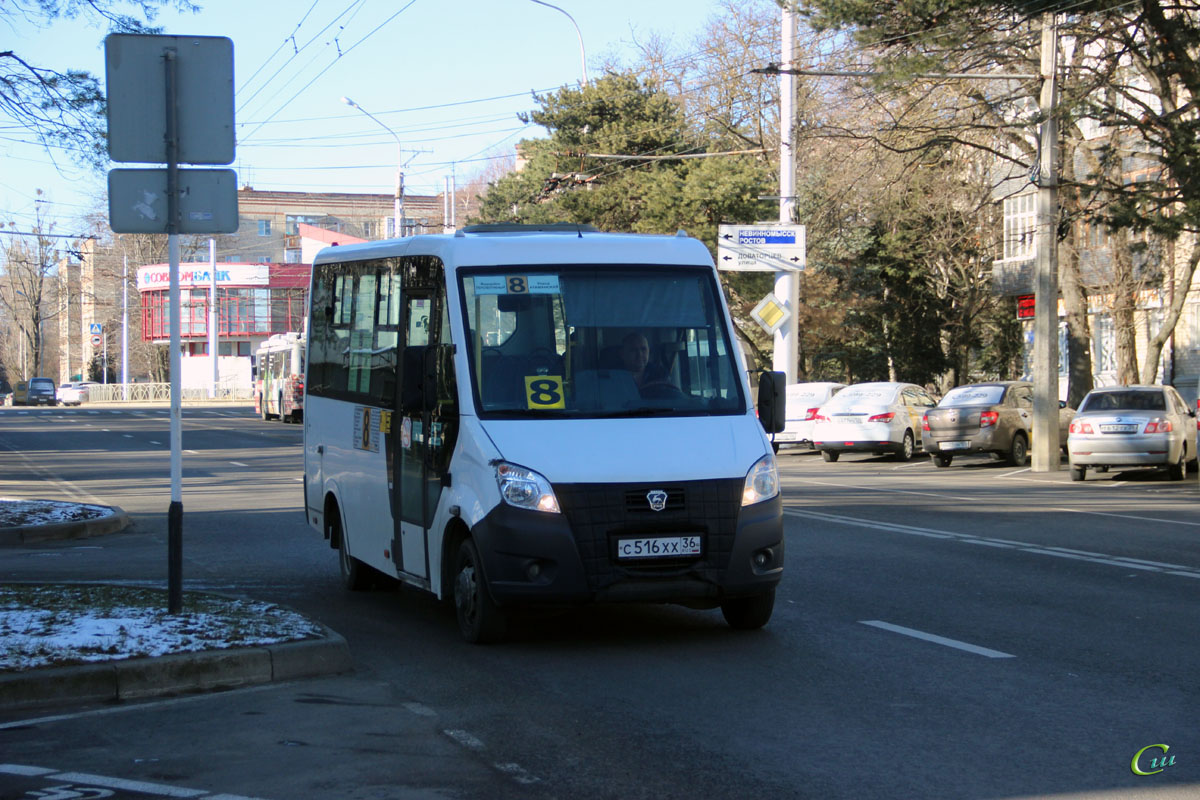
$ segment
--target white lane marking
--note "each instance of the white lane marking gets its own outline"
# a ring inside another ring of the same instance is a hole
[[[139,792],[169,797],[189,798],[202,796],[209,793],[205,790],[189,789],[174,787],[168,785],[122,779],[77,772],[63,772],[47,776],[56,780],[135,792]]]
[[[979,502],[979,497],[968,497],[945,494],[842,484],[799,478],[792,478],[796,482],[844,489],[924,496],[965,501],[975,504]],[[1200,527],[1200,522],[1166,519],[1062,507],[1048,506],[1041,510],[1128,519],[1166,524]],[[1113,481],[1094,485],[1115,486],[1128,484]],[[1047,486],[1045,481],[1035,481]]]
[[[876,620],[860,621],[861,624],[885,630],[968,652],[990,658],[1015,658],[1014,655],[921,631]]]
[[[241,467],[247,467],[250,466],[246,464],[241,462],[235,461],[231,461],[230,464]]]
[[[33,461],[6,439],[0,439],[0,447],[22,461],[27,469],[40,476],[48,483],[56,486],[63,492],[68,495],[71,499],[95,505],[104,505],[105,503],[87,491],[79,488],[70,482],[59,477],[49,470]]]
[[[1031,471],[1030,467],[1025,468],[1021,469],[998,476],[1001,478],[1006,478],[1021,474],[1027,472]]]
[[[29,766],[10,764],[0,764],[0,773],[33,777],[55,773],[55,770]]]
[[[130,439],[134,438],[134,436],[130,434],[122,434],[123,438],[130,438]]]
[[[919,527],[795,509],[784,509],[785,514],[798,517],[809,517],[852,526],[938,539],[951,539],[962,543],[1003,548],[1011,548],[1038,555],[1051,556],[1112,566],[1180,576],[1200,578],[1200,568],[1163,562],[1157,562],[1074,549],[1039,545],[1031,543]]]
[[[427,717],[436,717],[437,713],[431,708],[423,704],[416,702],[407,702],[402,704],[404,708],[417,715]]]
[[[161,445],[161,442],[154,440],[150,440],[149,443],[153,445]]]
[[[443,733],[457,743],[469,749],[477,751],[482,751],[485,747],[482,741],[466,731],[457,729],[445,729]]]
[[[530,773],[518,764],[510,762],[493,762],[493,767],[521,784],[526,785],[540,782],[540,778]],[[481,753],[485,751],[486,747],[482,741],[465,730],[457,729],[444,729],[443,734],[462,746],[472,751]]]
[[[518,764],[512,763],[494,763],[496,769],[508,775],[521,784],[528,785],[540,782],[540,779],[530,773]]]

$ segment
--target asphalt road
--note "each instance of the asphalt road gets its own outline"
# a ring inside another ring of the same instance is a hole
[[[479,648],[460,641],[451,610],[412,590],[345,593],[338,582],[335,556],[301,515],[301,427],[260,421],[245,407],[188,407],[184,413],[184,574],[186,587],[241,594],[291,605],[346,636],[357,668],[352,675],[176,699],[0,716],[0,798],[45,797],[48,786],[74,786],[78,797],[233,796],[267,798],[829,798],[1200,797],[1200,513],[1200,487],[1194,474],[1181,484],[1147,473],[1109,473],[1071,484],[1065,472],[1037,475],[979,457],[957,459],[950,469],[849,454],[835,464],[785,450],[781,458],[787,509],[787,572],[770,625],[753,634],[730,631],[717,613],[644,606],[596,608],[523,620],[508,644]],[[167,409],[84,408],[0,409],[0,494],[119,504],[135,522],[127,531],[98,539],[0,551],[0,579],[165,582],[169,486]],[[1134,775],[1133,756],[1151,744],[1137,763],[1147,773],[1158,756],[1176,759],[1155,775]]]

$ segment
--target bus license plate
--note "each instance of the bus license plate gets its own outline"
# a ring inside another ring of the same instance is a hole
[[[622,560],[690,557],[701,555],[701,536],[675,536],[671,537],[646,537],[617,539],[617,559]]]

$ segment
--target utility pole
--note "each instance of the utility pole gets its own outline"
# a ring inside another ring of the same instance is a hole
[[[796,77],[793,67],[795,48],[796,14],[789,1],[782,4],[782,21],[780,135],[780,174],[779,223],[794,224],[795,198],[795,161],[794,132]],[[790,319],[774,333],[773,370],[785,373],[786,385],[797,382],[798,364],[798,331],[799,275],[792,271],[782,270],[775,273],[775,296],[783,300],[791,315]]]
[[[1057,33],[1055,15],[1048,11],[1042,18],[1040,115],[1038,179],[1035,281],[1034,359],[1033,370],[1034,394],[1034,414],[1031,448],[1033,472],[1049,472],[1058,470],[1060,464],[1059,425],[1059,374],[1057,224],[1058,213],[1057,190],[1057,127],[1054,115],[1057,88],[1056,71]]]

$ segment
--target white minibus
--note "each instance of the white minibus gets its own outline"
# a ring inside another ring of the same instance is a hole
[[[378,572],[453,601],[463,636],[474,643],[501,639],[511,613],[530,606],[568,606],[596,602],[661,602],[720,609],[733,628],[761,628],[771,615],[785,556],[777,465],[766,432],[783,428],[783,375],[762,373],[756,413],[713,261],[705,245],[691,237],[601,233],[587,226],[474,225],[455,232],[325,248],[313,261],[304,408],[306,520],[338,550],[342,578],[349,589],[364,589]]]

